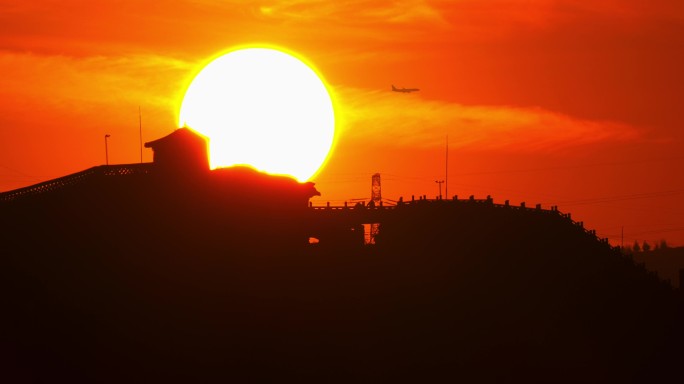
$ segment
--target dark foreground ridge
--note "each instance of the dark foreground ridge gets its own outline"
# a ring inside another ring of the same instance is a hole
[[[94,168],[77,182],[60,184],[43,192],[0,195],[2,315],[0,374],[5,382],[214,382],[434,382],[439,381],[492,382],[659,382],[678,379],[682,354],[682,303],[678,292],[558,212],[502,206],[478,201],[418,201],[387,209],[310,209],[307,200],[317,192],[313,186],[240,168],[198,173],[174,173],[154,165],[132,166],[138,171],[115,171],[129,166]],[[378,219],[381,228],[374,245],[364,247],[358,224]],[[320,244],[308,245],[309,236],[319,237]]]

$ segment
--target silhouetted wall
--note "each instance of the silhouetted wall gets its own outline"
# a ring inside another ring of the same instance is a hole
[[[497,206],[487,202],[420,201],[392,209],[313,210],[307,207],[308,198],[317,193],[313,184],[264,175],[242,167],[209,172],[191,179],[137,171],[112,177],[105,172],[89,173],[82,181],[0,203],[0,292],[4,315],[0,319],[0,348],[3,380],[10,382],[250,381],[391,382],[677,382],[682,358],[682,303],[680,294],[563,215],[550,211]],[[382,223],[376,246],[364,246],[350,233],[335,235],[336,228],[351,229],[359,219]],[[306,245],[311,233],[329,233],[332,241],[315,246]]]

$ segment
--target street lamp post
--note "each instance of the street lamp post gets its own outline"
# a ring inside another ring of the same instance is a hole
[[[107,139],[111,136],[108,134],[106,134],[104,138],[105,140],[105,149],[106,161],[106,165],[109,165],[108,156],[108,141]]]
[[[442,200],[442,188],[441,190],[442,184],[446,181],[442,180],[436,180],[435,183],[438,183],[439,187],[439,200]]]

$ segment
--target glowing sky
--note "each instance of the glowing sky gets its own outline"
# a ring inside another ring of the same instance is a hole
[[[314,201],[319,204],[369,196],[371,174],[381,172],[385,198],[439,193],[435,181],[444,179],[445,135],[450,137],[449,195],[484,197],[489,194],[498,202],[555,205],[617,244],[624,226],[625,242],[665,239],[675,245],[684,245],[684,70],[684,8],[679,0],[578,0],[344,1],[301,0],[269,2],[200,0],[168,2],[108,1],[0,1],[0,191],[25,186],[104,163],[104,134],[108,132],[110,163],[139,162],[138,105],[142,108],[144,141],[156,139],[174,130],[180,101],[188,81],[206,59],[230,47],[257,42],[284,46],[313,62],[332,87],[339,104],[340,141],[327,166],[314,181],[323,195]],[[390,92],[391,85],[421,88],[420,93],[404,94]],[[145,161],[151,161],[151,151],[144,150]]]

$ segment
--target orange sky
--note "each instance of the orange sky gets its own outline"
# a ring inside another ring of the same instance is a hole
[[[254,2],[201,0],[168,2],[108,1],[0,1],[0,190],[8,190],[65,175],[104,163],[104,133],[110,134],[110,163],[139,162],[138,105],[143,111],[144,141],[154,140],[173,131],[184,88],[206,59],[233,46],[258,42],[280,45],[298,53],[316,65],[336,94],[340,140],[326,168],[314,180],[323,195],[316,204],[369,196],[371,174],[381,172],[384,198],[439,194],[435,180],[444,179],[444,140],[450,137],[449,194],[482,198],[489,194],[498,202],[556,205],[618,245],[623,225],[626,243],[664,239],[674,245],[684,245],[684,95],[684,8],[679,0],[580,0],[343,1],[303,0]],[[418,94],[390,93],[390,85],[422,88]],[[144,150],[145,161],[151,161],[151,151]]]

